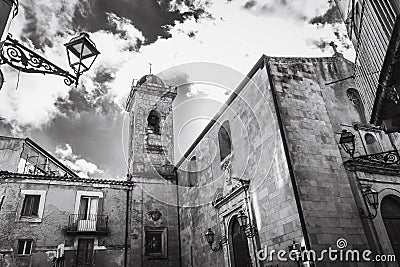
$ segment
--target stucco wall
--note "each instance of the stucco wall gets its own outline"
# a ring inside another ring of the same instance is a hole
[[[69,215],[74,213],[75,202],[77,191],[85,191],[102,192],[104,197],[103,214],[108,216],[108,226],[111,233],[106,236],[90,236],[97,239],[98,246],[95,249],[95,254],[101,256],[102,260],[95,266],[117,266],[122,266],[121,256],[123,256],[125,225],[125,196],[120,188],[112,188],[108,186],[68,182],[69,184],[58,182],[19,180],[8,179],[0,184],[0,194],[5,196],[4,202],[0,212],[0,241],[0,250],[5,255],[12,258],[11,265],[16,264],[18,266],[50,266],[57,247],[60,243],[65,243],[66,248],[66,262],[68,267],[73,265],[76,249],[76,235],[66,235],[64,229],[68,224]],[[20,219],[23,200],[20,190],[37,190],[46,191],[46,193],[43,216],[41,222],[28,222]],[[31,256],[16,256],[17,244],[18,239],[33,239],[34,243],[34,248]]]
[[[0,170],[13,172],[17,172],[19,162],[23,147],[24,141],[23,139],[16,138],[4,137],[0,136]]]

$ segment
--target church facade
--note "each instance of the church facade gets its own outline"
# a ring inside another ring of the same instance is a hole
[[[397,167],[399,160],[397,149],[386,134],[379,129],[367,123],[364,109],[353,79],[347,78],[353,74],[354,65],[337,53],[332,58],[278,58],[263,56],[228,100],[226,104],[208,125],[177,165],[181,216],[181,259],[184,266],[397,266],[393,254],[400,255],[397,245],[399,218],[399,183],[394,181],[399,173]],[[358,250],[361,258],[355,259],[323,256],[330,249],[345,256]],[[381,262],[361,257],[363,251],[370,251],[371,255],[391,255],[391,259]],[[302,251],[306,257],[293,257]],[[311,258],[307,251],[313,251]]]

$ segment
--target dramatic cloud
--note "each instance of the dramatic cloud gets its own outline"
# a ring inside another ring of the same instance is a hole
[[[133,80],[138,79],[149,72],[149,63],[152,63],[152,72],[156,74],[188,62],[214,62],[246,74],[262,54],[274,56],[329,56],[334,52],[325,45],[333,40],[338,40],[339,49],[350,59],[354,54],[346,38],[344,26],[338,23],[331,24],[332,6],[328,1],[314,0],[241,0],[223,1],[193,0],[138,0],[126,1],[86,0],[78,1],[22,0],[18,16],[13,20],[10,31],[14,37],[63,68],[68,70],[64,44],[81,31],[87,31],[101,53],[90,71],[83,74],[77,88],[65,86],[61,77],[46,75],[32,75],[23,73],[2,65],[6,81],[0,93],[0,117],[2,117],[0,133],[31,137],[47,150],[52,151],[60,144],[70,144],[78,158],[70,160],[87,175],[121,177],[126,175],[126,141],[121,137],[128,123],[123,107]],[[175,131],[179,132],[187,120],[187,115],[211,117],[239,82],[217,72],[222,78],[231,82],[225,90],[205,84],[184,84],[196,78],[195,74],[203,70],[180,70],[162,76],[168,85],[179,85],[175,106],[179,106],[179,112],[174,113]],[[199,124],[185,129],[185,136],[176,137],[175,143],[181,146],[181,153],[199,133],[206,120],[202,120]],[[94,171],[91,163],[101,167],[103,173]]]
[[[96,164],[91,163],[77,155],[73,154],[72,147],[68,144],[62,144],[64,145],[60,145],[56,146],[55,152],[56,156],[60,158],[60,161],[64,163],[66,166],[70,168],[79,175],[79,176],[85,178],[90,176],[88,175],[98,175],[104,173],[104,171],[99,169]]]

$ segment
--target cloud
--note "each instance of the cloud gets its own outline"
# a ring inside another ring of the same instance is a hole
[[[20,73],[3,65],[6,82],[0,93],[0,117],[4,117],[5,132],[27,136],[33,136],[51,148],[61,143],[70,144],[80,157],[70,160],[78,167],[75,160],[86,158],[88,163],[95,163],[108,173],[123,176],[126,169],[122,156],[120,134],[122,130],[123,106],[134,78],[138,79],[149,72],[148,63],[152,63],[155,74],[179,65],[192,62],[212,62],[231,67],[241,73],[246,74],[262,54],[274,56],[330,56],[334,52],[328,49],[322,50],[316,45],[322,40],[329,42],[338,38],[345,38],[345,29],[338,26],[310,24],[311,19],[328,11],[330,7],[327,2],[318,0],[254,0],[217,1],[197,0],[156,0],[77,1],[28,0],[21,2],[20,14],[12,21],[11,31],[17,39],[63,68],[69,70],[63,45],[81,30],[87,31],[101,53],[90,71],[83,74],[77,88],[65,86],[61,77],[46,75],[33,75]],[[180,86],[176,103],[201,96],[221,103],[226,95],[212,86]],[[208,113],[198,100],[197,105],[187,105],[174,116],[177,130],[184,122],[181,114],[195,114],[196,110],[204,109],[203,115],[211,117],[217,108],[210,108]],[[202,70],[182,71],[164,78],[167,84],[174,85],[194,78],[195,73]],[[353,49],[342,44],[340,48],[348,57],[352,59]],[[239,81],[224,78],[232,83],[227,87],[235,88]]]
[[[333,5],[322,15],[317,16],[311,19],[310,22],[312,24],[317,24],[321,25],[330,24],[342,23],[342,21],[339,10],[335,5]]]
[[[90,162],[73,153],[72,148],[69,144],[61,144],[56,146],[55,153],[65,165],[70,168],[75,172],[81,177],[86,178],[90,176],[95,175],[103,174],[105,172],[98,168],[96,164]]]

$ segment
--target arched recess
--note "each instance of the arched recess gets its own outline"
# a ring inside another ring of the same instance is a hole
[[[160,134],[160,114],[155,110],[151,110],[147,120],[147,133]]]
[[[362,102],[361,97],[358,91],[354,88],[349,88],[346,93],[349,100],[353,106],[354,106],[358,113],[360,118],[360,122],[365,123],[367,123],[366,116],[365,117],[364,107]]]
[[[247,238],[245,232],[241,229],[238,221],[237,216],[233,216],[230,221],[228,230],[229,232],[230,259],[231,258],[232,267],[252,267],[252,262],[250,254],[249,249]]]
[[[366,145],[367,153],[370,154],[374,154],[382,152],[380,145],[375,137],[375,136],[370,133],[366,133],[364,137]]]
[[[400,198],[394,195],[388,195],[383,198],[381,202],[381,215],[391,244],[395,255],[396,259],[400,259]]]
[[[225,159],[228,155],[230,155],[232,151],[231,136],[229,121],[225,121],[220,128],[218,134],[219,147],[220,153],[220,157],[221,161]]]

